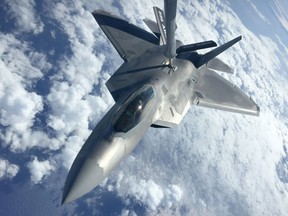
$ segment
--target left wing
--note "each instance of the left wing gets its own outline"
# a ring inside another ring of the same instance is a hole
[[[249,97],[242,92],[241,89],[232,84],[212,70],[207,69],[203,71],[198,80],[194,90],[194,94],[192,98],[192,102],[196,105],[211,108],[217,109],[239,113],[257,116],[259,116],[260,109],[256,103]]]
[[[123,60],[126,61],[144,52],[151,47],[159,44],[159,38],[152,34],[132,24],[105,11],[101,10],[95,10],[92,14],[99,25],[107,37],[113,45]]]

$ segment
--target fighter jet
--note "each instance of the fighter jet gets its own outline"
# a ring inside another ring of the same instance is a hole
[[[185,45],[179,40],[175,39],[176,24],[175,24],[177,0],[164,0],[164,13],[160,8],[154,7],[156,22],[149,19],[143,20],[151,30],[150,33],[122,19],[102,10],[97,10],[92,13],[95,19],[124,62],[105,84],[116,102],[94,129],[84,144],[73,163],[66,180],[63,192],[62,203],[68,203],[86,194],[102,182],[109,174],[135,147],[150,127],[161,128],[173,128],[179,124],[189,109],[193,105],[257,116],[260,110],[256,103],[237,87],[219,75],[215,70],[229,73],[233,73],[233,69],[216,57],[221,53],[242,39],[240,36],[204,54],[199,54],[196,50],[209,48],[218,46],[214,41],[207,41]]]

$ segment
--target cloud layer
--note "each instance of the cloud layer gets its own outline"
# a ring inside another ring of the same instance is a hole
[[[31,174],[31,181],[36,184],[40,183],[43,178],[51,173],[55,168],[52,163],[48,160],[43,161],[39,161],[37,157],[35,157],[32,161],[27,164],[28,167]]]
[[[33,0],[23,1],[7,0],[6,0],[2,3],[4,3],[4,7],[8,13],[9,17],[9,19],[14,19],[15,21],[15,26],[17,29],[16,33],[17,32],[22,33],[22,32],[38,34],[42,32],[44,27],[44,25],[39,15],[36,10],[36,2]]]
[[[19,170],[19,167],[17,165],[9,163],[7,160],[0,158],[0,180],[5,179],[10,179],[14,178],[17,174]]]
[[[185,43],[214,39],[219,45],[239,35],[243,35],[243,40],[219,57],[235,69],[235,75],[222,75],[238,86],[261,106],[261,114],[258,118],[193,107],[178,128],[166,130],[151,129],[136,149],[121,165],[102,186],[119,195],[127,206],[135,199],[142,203],[147,209],[148,214],[171,215],[234,215],[285,214],[288,191],[287,184],[283,178],[287,172],[285,147],[288,139],[287,120],[287,72],[286,60],[288,56],[287,49],[279,53],[280,47],[285,46],[280,37],[278,41],[274,41],[267,35],[257,35],[246,28],[235,11],[231,9],[228,2],[206,1],[178,1],[177,37]],[[54,1],[42,5],[47,15],[41,16],[36,12],[39,8],[34,0],[19,4],[14,1],[5,1],[9,18],[16,20],[16,26],[8,33],[0,33],[0,77],[0,102],[1,106],[0,131],[1,146],[12,154],[17,153],[26,160],[25,164],[31,175],[31,182],[36,184],[44,182],[45,178],[62,167],[69,168],[82,145],[95,125],[114,102],[104,84],[122,61],[104,35],[90,13],[94,9],[103,8],[127,19],[133,23],[147,29],[141,20],[147,17],[154,20],[152,6],[164,7],[157,1],[144,1],[135,3],[110,1],[103,3],[88,0],[84,3],[64,0],[60,2]],[[0,159],[0,179],[12,179],[21,167],[4,159]],[[46,48],[37,46],[26,36],[32,33],[40,38],[45,36],[56,43]],[[128,208],[122,210],[122,215],[136,214],[134,210]],[[264,19],[264,15],[258,10],[259,20]],[[47,29],[52,22],[56,29]],[[41,156],[36,154],[33,150],[41,150]],[[46,87],[45,94],[38,89]],[[255,5],[246,3],[256,10]],[[32,153],[28,158],[23,155]],[[27,35],[22,38],[20,32]]]

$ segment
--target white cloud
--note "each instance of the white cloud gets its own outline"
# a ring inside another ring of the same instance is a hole
[[[95,41],[104,40],[104,36],[98,37],[100,29],[95,26],[95,22],[90,12],[83,10],[80,4],[76,4],[77,14],[71,16],[73,8],[69,9],[60,3],[51,3],[46,5],[54,14],[51,16],[58,21],[69,38],[71,43],[72,57],[68,54],[59,60],[59,64],[52,67],[59,72],[52,77],[52,87],[49,95],[44,98],[36,94],[33,90],[37,81],[42,78],[44,74],[52,68],[51,64],[47,62],[46,56],[43,53],[37,52],[30,47],[28,43],[18,40],[12,34],[0,35],[1,43],[0,54],[1,58],[0,65],[2,69],[1,74],[0,90],[1,112],[0,124],[7,127],[1,130],[0,136],[3,146],[9,146],[11,151],[24,151],[29,148],[36,147],[47,148],[51,150],[57,150],[64,144],[70,146],[71,150],[66,146],[63,150],[63,156],[70,155],[70,157],[63,160],[71,162],[83,143],[83,139],[87,137],[90,133],[89,124],[95,125],[103,113],[111,104],[113,100],[108,91],[103,86],[108,78],[107,71],[102,71],[100,75],[100,70],[105,60],[104,55],[95,50]],[[48,115],[47,124],[56,132],[56,136],[51,138],[47,132],[31,130],[35,122],[35,118],[37,114],[43,112],[43,104],[46,102],[51,109],[51,114]],[[101,97],[90,94],[98,84],[105,99]],[[75,151],[74,143],[69,143],[73,135],[77,135],[79,142],[78,146]],[[35,6],[33,2],[29,2],[29,6]],[[9,2],[10,6],[15,3]]]
[[[8,6],[5,9],[8,11],[10,16],[16,20],[16,23],[17,31],[24,32],[33,32],[34,34],[38,34],[42,32],[44,27],[44,25],[40,17],[37,13],[36,8],[35,10],[36,4],[34,0],[19,1],[15,0],[5,0],[5,4]]]
[[[220,56],[224,60],[235,68],[235,76],[223,75],[243,89],[254,98],[261,107],[262,112],[260,118],[255,118],[192,107],[182,125],[172,130],[151,130],[144,139],[139,151],[134,152],[136,159],[132,163],[126,160],[121,167],[121,175],[116,174],[109,179],[115,180],[115,185],[108,182],[107,187],[111,190],[115,190],[123,197],[130,195],[135,197],[148,206],[151,211],[158,211],[172,215],[181,214],[181,209],[186,208],[186,213],[196,212],[196,214],[237,214],[227,207],[229,202],[233,204],[237,211],[257,214],[263,212],[257,208],[251,207],[250,203],[255,203],[272,214],[274,207],[272,199],[280,200],[277,204],[282,204],[274,184],[281,185],[277,178],[275,171],[275,165],[281,156],[283,139],[287,134],[285,127],[274,115],[279,116],[284,108],[282,99],[285,79],[277,72],[281,67],[278,57],[278,45],[269,38],[262,36],[256,36],[243,25],[237,16],[226,4],[222,4],[219,11],[219,3],[203,2],[179,2],[179,10],[193,11],[178,19],[178,33],[186,32],[178,36],[186,43],[212,39],[221,44],[241,34],[244,40]],[[113,56],[107,54],[105,50],[94,50],[94,43],[107,45],[107,40],[103,36],[90,14],[80,8],[72,17],[71,11],[62,4],[56,4],[52,11],[69,38],[72,55],[61,61],[59,74],[53,77],[53,87],[48,99],[53,111],[48,124],[58,132],[58,136],[72,134],[67,138],[59,160],[65,162],[64,166],[69,167],[85,139],[89,134],[88,126],[91,121],[96,123],[107,109],[112,102],[111,97],[107,101],[103,97],[109,95],[102,80],[105,74],[99,70],[106,61],[111,61],[116,57],[111,44],[108,48],[112,50]],[[140,22],[141,17],[134,16],[136,6],[125,2],[127,10],[121,11],[115,10],[116,14],[125,13],[132,23]],[[153,18],[152,8],[147,7],[151,2],[138,3],[137,8],[148,8],[140,12],[141,16]],[[89,95],[94,83],[99,86],[102,97]],[[262,195],[266,185],[270,186],[273,192]],[[275,133],[268,128],[277,128],[281,133]],[[267,170],[268,175],[262,176],[261,170]],[[112,68],[116,68],[117,63],[113,63]],[[103,51],[105,57],[98,55]],[[266,162],[262,164],[264,154]],[[268,146],[274,142],[273,148]],[[221,34],[215,29],[220,28]],[[128,212],[123,210],[124,216]]]
[[[100,30],[97,25],[93,17],[89,11],[84,10],[80,3],[78,2],[71,8],[62,3],[51,4],[50,10],[54,14],[50,16],[57,21],[69,40],[69,45],[73,54],[68,54],[59,60],[59,64],[58,73],[50,78],[53,82],[50,93],[47,97],[47,101],[51,107],[51,112],[48,119],[48,125],[55,130],[58,138],[64,136],[64,147],[61,153],[62,157],[61,161],[65,161],[64,166],[69,168],[76,155],[91,131],[91,125],[95,126],[95,123],[99,121],[104,112],[107,111],[113,102],[113,99],[105,86],[105,82],[109,77],[106,71],[101,71],[103,65],[106,61],[106,57],[102,53],[99,46],[105,39],[103,34],[99,34]],[[94,95],[95,88],[99,88],[98,95]],[[104,52],[108,52],[112,49],[108,47]]]
[[[178,185],[174,184],[165,185],[161,185],[157,183],[152,179],[146,178],[140,178],[131,172],[128,176],[126,173],[120,172],[115,177],[115,182],[113,177],[106,182],[106,185],[109,191],[116,190],[120,196],[124,197],[128,197],[126,203],[131,203],[129,196],[130,194],[134,198],[141,201],[143,204],[147,206],[150,212],[160,208],[164,209],[168,209],[181,200],[183,192],[181,188]],[[132,164],[136,165],[136,159],[132,156],[128,156],[132,168]]]
[[[252,7],[256,13],[263,21],[269,23],[267,24],[272,24],[268,21],[270,20],[267,20],[265,16],[258,10],[255,4],[253,4],[251,0],[247,0],[249,3],[249,5],[250,3]]]
[[[276,0],[269,4],[271,4],[271,8],[272,8],[275,14],[278,18],[282,25],[286,30],[287,32],[288,30],[288,22],[286,12],[287,8],[287,4],[286,1],[281,0]]]
[[[279,53],[278,44],[267,36],[257,35],[247,29],[226,2],[205,1],[178,1],[179,9],[186,15],[177,17],[177,36],[185,43],[190,43],[213,39],[220,45],[242,33],[244,39],[219,57],[235,69],[235,75],[223,75],[252,96],[262,109],[258,118],[193,107],[178,128],[166,130],[151,129],[137,148],[108,179],[106,186],[124,198],[131,196],[148,206],[149,212],[165,215],[238,215],[246,213],[250,215],[269,214],[273,215],[287,212],[287,186],[280,181],[275,170],[277,164],[283,155],[283,145],[287,145],[288,135],[285,113],[288,98],[285,94],[288,90],[284,69],[279,59],[287,57],[287,53]],[[42,77],[46,69],[52,67],[41,53],[31,50],[24,41],[19,41],[10,35],[1,35],[0,57],[1,79],[0,86],[1,124],[8,127],[5,131],[1,129],[1,137],[4,145],[9,145],[13,151],[23,151],[28,148],[39,147],[50,150],[61,149],[61,153],[54,156],[51,160],[39,161],[36,156],[28,165],[33,183],[38,183],[61,164],[68,169],[91,130],[113,103],[112,98],[104,85],[106,81],[122,62],[114,49],[108,42],[90,13],[79,2],[50,3],[51,19],[57,22],[69,40],[69,47],[72,53],[64,53],[53,68],[58,72],[50,78],[52,85],[48,96],[44,98],[31,91],[33,84]],[[152,5],[157,5],[159,1],[145,1],[132,4],[128,1],[118,3],[126,10],[117,9],[110,0],[106,3],[84,3],[89,10],[102,8],[128,17],[131,22],[144,26],[140,19],[147,17],[154,20]],[[32,130],[36,114],[42,112],[44,102],[52,109],[47,118],[47,125],[55,131],[55,138],[51,139],[46,132]],[[132,210],[122,210],[123,215],[135,214]]]
[[[137,216],[137,214],[132,210],[123,209],[121,213],[121,216]]]
[[[65,144],[63,150],[62,148],[61,154],[56,156],[55,159],[57,159],[58,163],[65,167],[66,169],[70,169],[71,166],[76,156],[83,144],[85,140],[81,137],[83,136],[76,135],[72,136],[67,137],[67,138],[64,142]],[[89,132],[87,129],[87,137],[89,136]]]
[[[55,168],[53,164],[54,163],[48,160],[40,161],[39,161],[37,157],[33,157],[35,158],[30,162],[27,165],[31,174],[31,181],[36,184],[40,183],[44,177],[50,174]]]
[[[42,109],[42,104],[41,97],[34,93],[35,92],[30,93],[26,91],[22,88],[16,85],[15,86],[11,85],[4,86],[4,91],[2,91],[3,97],[1,97],[1,111],[2,115],[0,120],[2,125],[7,126],[13,125],[16,130],[23,132],[28,128],[26,127],[31,127],[31,121],[34,117],[36,113]]]
[[[19,166],[18,166],[14,164],[8,163],[10,162],[2,158],[0,158],[0,180],[5,179],[10,179],[14,178],[17,174],[19,170]]]
[[[1,111],[0,120],[1,126],[6,126],[0,130],[0,138],[4,141],[1,145],[9,146],[12,151],[23,151],[28,148],[36,146],[55,148],[55,145],[50,145],[48,135],[40,131],[32,131],[31,127],[33,126],[36,114],[43,110],[43,98],[39,95],[31,90],[37,81],[43,77],[44,73],[48,71],[52,66],[47,61],[44,54],[37,52],[32,49],[24,42],[17,39],[12,34],[0,34],[1,47],[0,50],[0,69],[1,67],[0,96]]]
[[[1,72],[3,76],[1,81],[6,83],[11,81],[11,80],[19,82],[24,85],[27,86],[31,85],[31,81],[35,81],[35,79],[41,78],[45,72],[46,72],[51,68],[51,64],[47,62],[47,60],[44,53],[37,52],[30,47],[29,42],[22,41],[18,39],[12,34],[5,34],[1,33],[0,36],[1,45],[0,49],[1,61],[1,68],[2,68]],[[12,78],[11,75],[15,75]]]

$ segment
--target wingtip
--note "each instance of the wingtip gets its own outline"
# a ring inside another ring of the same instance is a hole
[[[65,203],[64,201],[66,200],[62,199],[61,204],[62,207]]]
[[[67,204],[75,200],[75,199],[72,198],[67,195],[68,196],[64,196],[62,197],[61,206],[65,204]]]
[[[67,196],[64,196],[64,194],[62,195],[61,206],[68,203],[67,200]]]
[[[96,11],[95,9],[92,13],[92,14],[95,18],[96,15],[96,17],[101,16],[109,16],[117,18],[120,18],[111,13],[102,9],[97,9]]]

